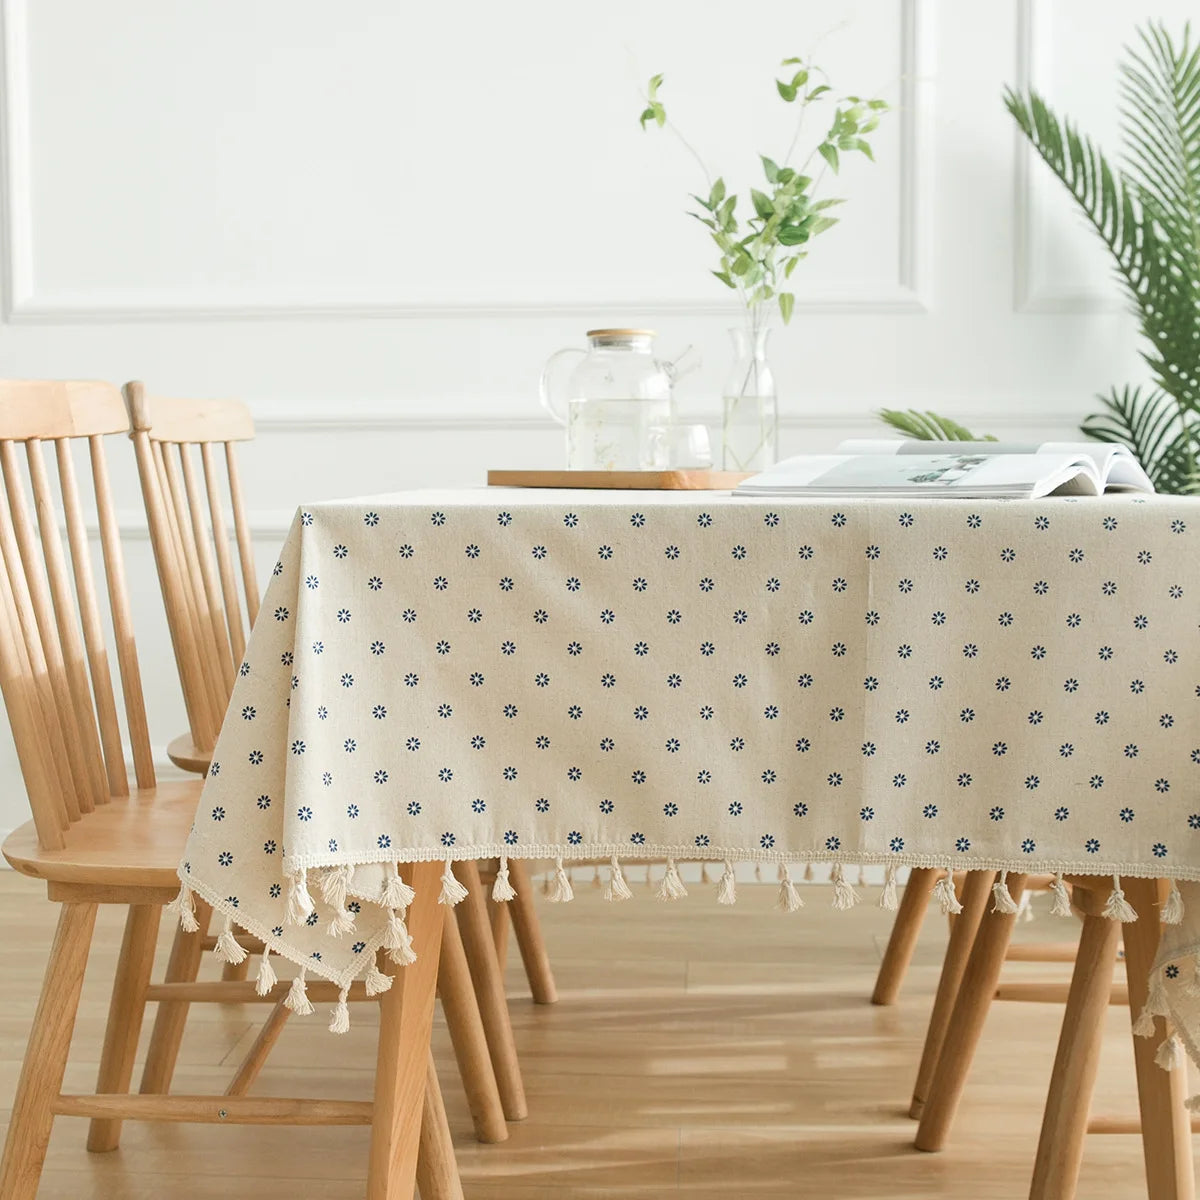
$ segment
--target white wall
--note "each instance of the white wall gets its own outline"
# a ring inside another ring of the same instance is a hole
[[[796,276],[796,318],[773,338],[787,452],[819,448],[869,428],[879,405],[936,407],[997,435],[1068,435],[1098,389],[1141,377],[1133,332],[1102,258],[1040,167],[1032,169],[999,99],[1004,82],[1031,80],[1107,138],[1115,126],[1115,60],[1119,44],[1151,9],[1117,0],[762,0],[746,10],[687,0],[397,2],[84,0],[3,0],[3,316],[0,369],[9,376],[141,377],[160,392],[242,395],[257,414],[261,439],[245,456],[250,505],[265,562],[299,500],[438,482],[476,483],[491,465],[555,465],[562,456],[561,434],[538,414],[535,379],[544,356],[601,323],[650,325],[667,354],[695,342],[705,365],[680,391],[687,411],[714,416],[735,311],[714,279],[702,229],[683,215],[686,193],[701,186],[694,165],[668,135],[638,132],[639,86],[654,70],[667,73],[664,100],[692,140],[729,179],[750,182],[757,152],[779,153],[791,130],[771,81],[777,60],[813,46],[840,88],[881,92],[899,106],[877,138],[877,167],[857,160],[837,185],[851,202]],[[142,648],[159,743],[183,727],[135,494],[122,492],[143,619]],[[20,821],[25,807],[9,745],[0,752],[0,830]],[[1158,0],[1152,12],[1182,25],[1183,0]]]

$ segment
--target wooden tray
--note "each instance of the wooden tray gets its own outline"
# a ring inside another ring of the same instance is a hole
[[[550,488],[633,490],[729,490],[748,477],[750,473],[701,469],[675,469],[669,470],[596,471],[574,470],[488,470],[487,486]]]

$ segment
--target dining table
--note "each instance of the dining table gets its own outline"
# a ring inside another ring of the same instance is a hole
[[[735,904],[739,862],[773,868],[783,921],[829,920],[861,900],[848,868],[882,868],[881,905],[895,908],[898,869],[944,868],[935,895],[954,912],[956,871],[997,870],[996,904],[1007,904],[1006,874],[1112,878],[1106,914],[1128,921],[1122,878],[1170,879],[1147,1009],[1168,1018],[1193,1059],[1200,1061],[1200,623],[1200,500],[1154,495],[1019,499],[747,497],[725,492],[470,488],[412,491],[308,504],[297,511],[251,634],[187,845],[175,909],[186,924],[198,895],[225,920],[224,938],[244,929],[299,968],[288,1003],[307,1012],[306,978],[333,981],[332,1030],[347,1029],[350,985],[380,992],[431,948],[409,929],[414,902],[456,904],[465,894],[450,868],[457,860],[498,859],[493,898],[510,900],[509,859],[548,861],[551,901],[571,900],[570,863],[600,861],[608,900],[635,904],[624,866],[663,863],[658,900]],[[796,887],[799,872],[809,863],[830,864],[832,888]],[[685,884],[679,863],[715,864],[713,885]]]

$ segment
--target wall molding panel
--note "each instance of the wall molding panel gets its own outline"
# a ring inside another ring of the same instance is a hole
[[[321,294],[319,288],[282,292],[190,288],[185,292],[145,289],[133,293],[97,288],[54,293],[38,284],[36,258],[37,228],[32,199],[28,0],[0,0],[2,52],[5,69],[0,107],[4,129],[3,189],[4,315],[8,323],[57,325],[275,321],[286,320],[352,321],[384,318],[413,320],[545,318],[623,311],[651,317],[694,316],[737,316],[738,305],[719,299],[664,298],[638,301],[611,296],[510,303],[481,302],[427,303],[415,297]],[[919,314],[929,311],[926,289],[929,276],[933,111],[933,0],[895,0],[900,8],[899,78],[900,159],[897,202],[899,209],[899,245],[894,277],[864,284],[823,284],[797,294],[796,311],[817,314]]]

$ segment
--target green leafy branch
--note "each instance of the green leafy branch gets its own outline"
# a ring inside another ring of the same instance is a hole
[[[827,215],[828,210],[844,201],[840,198],[815,199],[826,170],[839,173],[842,154],[859,153],[874,161],[869,137],[888,108],[886,101],[849,95],[837,99],[828,82],[812,82],[825,74],[801,58],[787,58],[782,65],[796,68],[788,79],[775,79],[776,92],[785,103],[798,105],[796,132],[781,163],[760,154],[767,189],[750,188],[748,198],[753,215],[739,216],[737,194],[729,192],[723,176],[711,181],[707,195],[691,195],[699,208],[690,212],[708,231],[720,254],[719,265],[711,274],[738,294],[752,314],[757,314],[760,305],[775,299],[784,323],[790,321],[796,297],[784,285],[807,252],[809,241],[837,224],[837,218]],[[798,144],[806,112],[811,104],[832,101],[835,111],[824,135],[798,168],[789,163]],[[659,94],[665,76],[657,74],[650,79],[639,119],[641,127],[671,128],[704,169],[703,161],[669,119]],[[817,176],[805,172],[817,156],[825,163]]]
[[[952,419],[930,411],[882,409],[877,415],[886,424],[914,440],[936,441],[986,442],[997,440],[993,435],[978,435]]]

